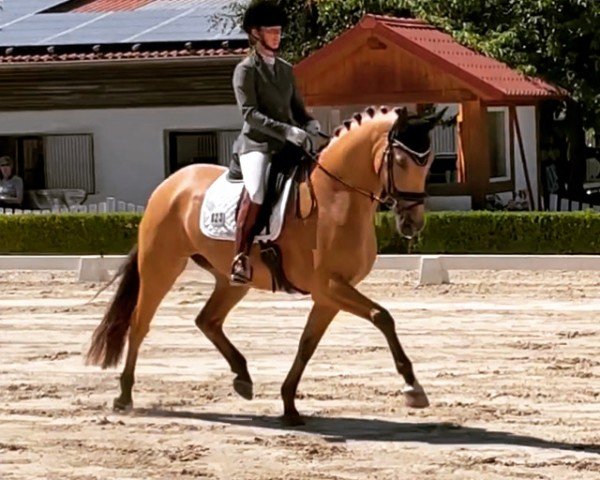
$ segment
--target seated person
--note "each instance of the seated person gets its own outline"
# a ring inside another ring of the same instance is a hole
[[[14,174],[14,161],[9,156],[0,157],[0,207],[5,208],[20,208],[23,201],[23,180],[18,176]]]

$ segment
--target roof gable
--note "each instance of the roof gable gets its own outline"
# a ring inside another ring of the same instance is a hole
[[[311,55],[296,66],[296,73],[300,76],[308,75],[319,65],[330,62],[338,62],[340,57],[344,55],[346,47],[362,39],[367,42],[374,37],[378,38],[418,57],[450,76],[458,80],[486,101],[501,101],[510,100],[514,101],[564,97],[565,91],[538,78],[527,77],[503,63],[467,48],[460,44],[448,34],[421,20],[366,15],[356,26],[348,30],[326,46]]]

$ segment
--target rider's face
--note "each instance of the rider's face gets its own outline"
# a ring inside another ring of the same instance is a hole
[[[261,27],[259,32],[261,41],[269,48],[276,51],[279,47],[281,42],[282,27],[278,26],[273,26],[271,27]]]

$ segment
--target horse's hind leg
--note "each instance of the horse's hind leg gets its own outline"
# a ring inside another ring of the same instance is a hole
[[[126,363],[120,379],[121,392],[119,397],[115,398],[113,405],[115,409],[122,410],[130,408],[132,404],[132,390],[134,383],[134,373],[139,349],[142,342],[149,330],[150,323],[162,300],[169,291],[178,277],[185,268],[188,258],[175,258],[169,257],[163,252],[156,252],[152,254],[140,255],[139,259],[140,283],[137,303],[132,316],[129,333]]]
[[[198,327],[221,353],[228,363],[232,371],[236,376],[233,382],[234,390],[244,398],[250,400],[253,396],[253,384],[247,368],[247,363],[245,358],[224,334],[223,325],[227,315],[244,297],[250,291],[248,287],[233,286],[229,285],[229,279],[205,265],[201,265],[214,275],[216,282],[214,291],[194,322]]]

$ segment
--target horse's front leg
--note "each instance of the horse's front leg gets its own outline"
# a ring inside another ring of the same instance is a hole
[[[282,386],[281,391],[284,404],[284,421],[289,425],[295,426],[305,424],[296,408],[295,401],[298,386],[302,375],[309,361],[316,349],[322,337],[338,311],[337,309],[315,303],[308,317],[308,320],[299,343],[298,351],[293,364]]]
[[[404,378],[406,386],[402,391],[405,397],[406,405],[415,408],[424,408],[430,405],[426,393],[416,379],[411,362],[403,350],[396,333],[394,319],[388,311],[362,294],[352,286],[340,279],[331,278],[318,295],[324,295],[341,310],[354,314],[371,322],[384,334],[390,348],[397,370]]]

